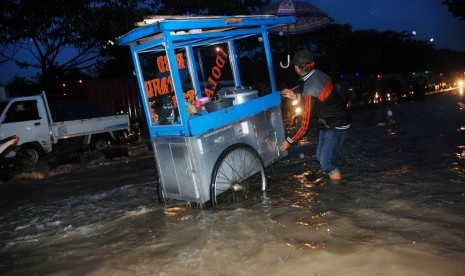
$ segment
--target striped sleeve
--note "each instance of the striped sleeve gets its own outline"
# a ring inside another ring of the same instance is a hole
[[[302,121],[301,125],[299,129],[295,135],[291,137],[288,137],[287,140],[291,144],[299,141],[307,132],[310,125],[311,115],[312,110],[311,96],[307,95],[303,95],[304,105],[302,117]]]
[[[326,79],[326,84],[322,91],[320,93],[318,97],[321,102],[323,102],[329,97],[332,92],[334,87],[332,81],[330,77],[328,76]]]

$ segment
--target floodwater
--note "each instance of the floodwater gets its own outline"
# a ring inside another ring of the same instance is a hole
[[[162,207],[157,202],[154,181],[156,171],[151,153],[134,158],[121,158],[81,170],[37,180],[16,179],[0,184],[0,274],[9,275],[318,275],[465,275],[465,97],[454,91],[426,97],[425,102],[407,102],[391,106],[383,105],[353,110],[354,121],[346,141],[340,166],[345,178],[341,183],[332,183],[319,175],[315,157],[315,134],[310,134],[310,140],[290,150],[289,156],[268,168],[268,188],[261,202],[255,203],[244,201],[235,206],[217,211],[173,201]]]

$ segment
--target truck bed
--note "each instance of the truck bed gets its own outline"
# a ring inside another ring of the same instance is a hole
[[[100,117],[88,119],[66,121],[62,122],[57,122],[53,123],[52,128],[53,134],[57,139],[73,137],[106,132],[120,130],[129,129],[129,118],[127,114],[122,114],[124,115],[119,115]]]

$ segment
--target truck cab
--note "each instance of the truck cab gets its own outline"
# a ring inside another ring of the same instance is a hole
[[[52,137],[50,134],[50,129],[47,109],[44,101],[40,95],[36,96],[13,98],[0,103],[0,140],[13,135],[19,136],[20,140],[18,144],[30,155],[32,154],[36,155],[45,152],[50,152],[52,149]],[[31,156],[34,158],[39,158],[39,156]]]

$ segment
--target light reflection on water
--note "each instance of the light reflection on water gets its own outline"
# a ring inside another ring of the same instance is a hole
[[[68,275],[330,275],[463,275],[465,271],[465,195],[464,132],[456,130],[465,124],[463,113],[455,94],[429,96],[424,103],[409,102],[389,107],[393,115],[387,117],[385,106],[354,111],[354,122],[347,138],[341,162],[344,180],[334,184],[321,174],[315,160],[315,133],[301,146],[292,148],[288,157],[268,168],[269,185],[261,201],[244,201],[231,208],[219,211],[191,207],[183,203],[172,201],[164,207],[157,205],[152,157],[144,157],[134,163],[77,173],[39,181],[2,185],[0,274],[16,275],[45,274]]]

